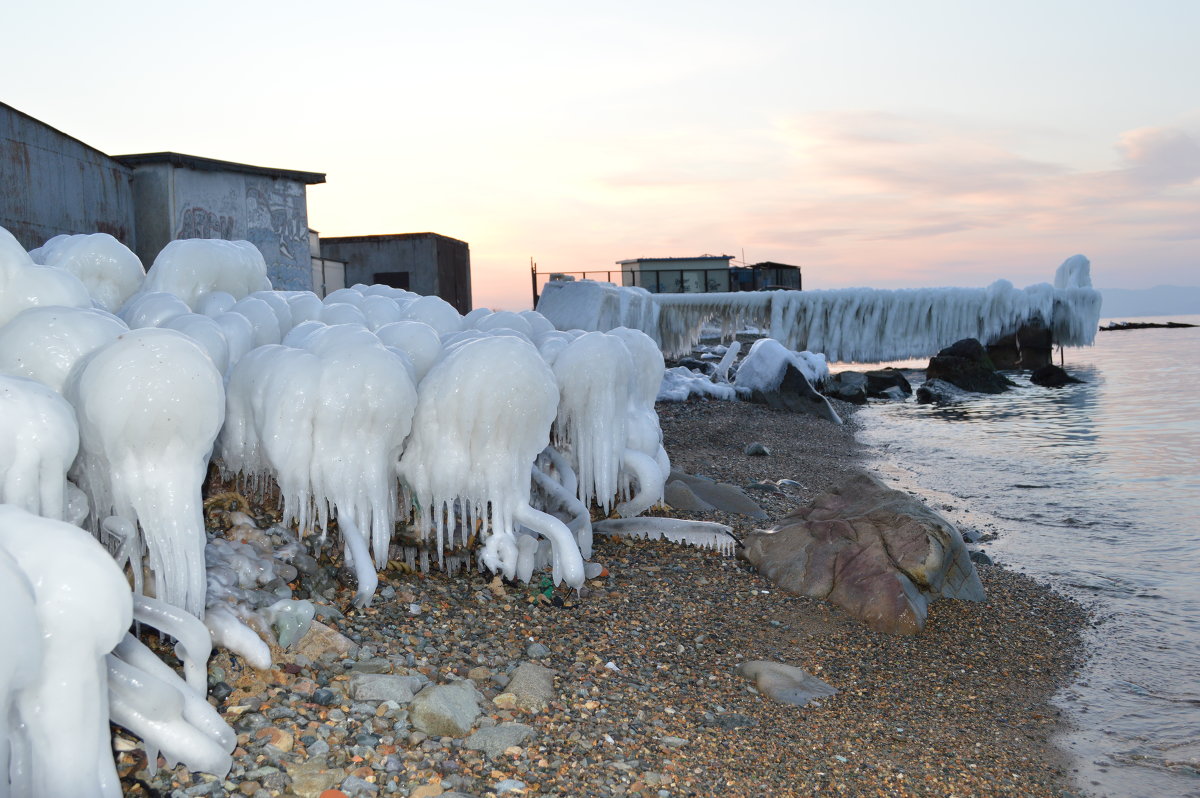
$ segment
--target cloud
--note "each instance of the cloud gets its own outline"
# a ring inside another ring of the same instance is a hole
[[[1200,144],[1195,137],[1186,131],[1178,129],[1147,127],[1129,131],[1121,135],[1117,145],[1118,151],[1126,163],[1125,173],[1133,182],[1151,185],[1176,185],[1192,183],[1200,174]]]

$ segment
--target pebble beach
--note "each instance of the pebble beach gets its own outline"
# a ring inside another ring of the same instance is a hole
[[[239,734],[232,770],[224,779],[149,763],[140,742],[116,729],[117,764],[126,796],[414,796],[779,796],[833,794],[856,796],[1062,796],[1071,789],[1063,760],[1050,741],[1062,727],[1049,699],[1079,665],[1088,613],[1077,604],[1020,574],[989,565],[978,567],[989,601],[981,604],[944,600],[932,603],[926,629],[916,638],[874,633],[829,603],[781,593],[737,556],[666,543],[602,537],[592,558],[607,570],[579,591],[553,588],[536,577],[530,585],[508,583],[480,574],[420,574],[398,566],[382,571],[376,599],[369,609],[352,609],[353,586],[335,583],[311,597],[318,602],[319,633],[276,655],[271,671],[255,671],[225,651],[210,660],[210,699]],[[863,453],[854,439],[853,407],[838,403],[845,426],[736,401],[659,404],[664,443],[676,468],[746,488],[770,518],[757,521],[721,512],[654,512],[730,524],[736,533],[770,525],[864,465]],[[433,682],[472,693],[481,712],[463,735],[436,735],[417,730],[406,696],[364,698],[363,685],[384,676],[407,677],[414,689]],[[774,703],[734,671],[739,662],[770,660],[803,668],[839,691],[802,707]],[[530,675],[546,687],[540,698],[526,684]],[[745,455],[749,443],[760,443],[770,454]],[[269,526],[272,508],[250,508]]]

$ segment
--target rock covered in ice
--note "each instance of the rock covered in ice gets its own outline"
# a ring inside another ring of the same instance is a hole
[[[829,371],[824,356],[810,352],[792,352],[773,338],[759,338],[752,346],[738,368],[734,383],[737,388],[744,391],[770,391],[778,389],[789,363],[796,367],[812,385],[828,379]]]
[[[77,411],[80,428],[80,454],[70,475],[91,499],[90,527],[97,532],[103,519],[113,514],[140,526],[155,582],[155,595],[200,617],[204,607],[204,531],[200,493],[212,447],[225,415],[223,379],[205,353],[187,337],[172,330],[149,328],[128,332],[95,352],[72,375],[64,392]]]
[[[75,275],[82,282],[97,305],[108,312],[115,313],[131,295],[139,291],[145,278],[145,269],[137,255],[114,237],[106,233],[56,236],[28,254],[36,263],[63,269]]]
[[[64,306],[86,308],[92,307],[92,301],[86,287],[77,277],[65,270],[36,264],[11,234],[0,226],[0,326],[5,324],[24,309],[37,306]]]
[[[30,379],[0,374],[0,503],[14,505],[32,513],[54,519],[63,519],[67,500],[66,475],[78,451],[79,433],[73,408],[60,394],[39,382]]]
[[[169,242],[158,255],[147,273],[142,290],[146,292],[162,292],[174,294],[191,307],[206,293],[221,291],[239,299],[257,291],[271,289],[264,258],[257,248],[248,241],[228,241],[217,239],[182,239]]]
[[[61,393],[64,384],[75,365],[92,352],[114,340],[129,329],[119,318],[99,309],[49,306],[28,308],[22,311],[0,329],[0,371],[34,379]]]
[[[659,333],[659,308],[650,292],[638,287],[619,287],[612,284],[587,280],[575,281],[554,281],[544,284],[536,311],[560,330],[610,331],[618,326],[641,330],[657,342]]]

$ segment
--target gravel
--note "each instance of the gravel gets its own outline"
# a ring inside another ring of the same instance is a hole
[[[435,796],[453,791],[472,796],[783,796],[834,793],[855,796],[1059,796],[1069,787],[1051,738],[1059,729],[1058,712],[1046,702],[1078,664],[1087,615],[1078,605],[1022,575],[984,564],[978,567],[990,600],[980,604],[944,600],[932,603],[925,633],[913,638],[872,633],[830,604],[780,592],[737,558],[662,542],[599,539],[593,559],[608,569],[578,592],[496,582],[487,577],[384,572],[374,607],[353,609],[351,589],[339,586],[326,622],[359,646],[344,657],[277,657],[275,669],[258,673],[224,652],[209,663],[225,687],[213,701],[239,732],[234,768],[224,780],[164,766],[151,776],[142,749],[122,732],[118,768],[126,795],[316,795],[337,787],[347,794]],[[837,403],[845,427],[742,403],[696,402],[659,406],[666,445],[677,468],[735,484],[769,483],[777,489],[751,492],[774,521],[861,466],[851,406]],[[469,678],[482,695],[476,729],[521,730],[510,746],[472,750],[504,737],[491,731],[468,746],[465,738],[436,737],[411,729],[405,702],[352,700],[353,662],[368,662],[369,672],[420,677],[440,685]],[[802,668],[839,690],[802,708],[771,702],[734,672],[739,662],[769,659]],[[499,696],[518,666],[533,656],[554,674],[554,697],[533,712]],[[689,516],[745,529],[766,523],[712,511]],[[750,442],[762,443],[770,455],[746,455]]]

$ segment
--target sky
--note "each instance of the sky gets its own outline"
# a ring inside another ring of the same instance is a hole
[[[1051,280],[1058,264],[1076,252],[1089,256],[1097,288],[1200,285],[1200,3],[1192,0],[926,0],[565,2],[227,2],[184,4],[42,0],[6,9],[0,100],[110,154],[171,151],[278,168],[327,173],[327,183],[308,187],[309,226],[331,236],[433,231],[470,243],[475,304],[504,310],[530,307],[530,259],[544,272],[603,271],[628,258],[727,254],[750,262],[773,261],[801,266],[805,289],[850,287],[980,286],[1004,277],[1019,286]]]

